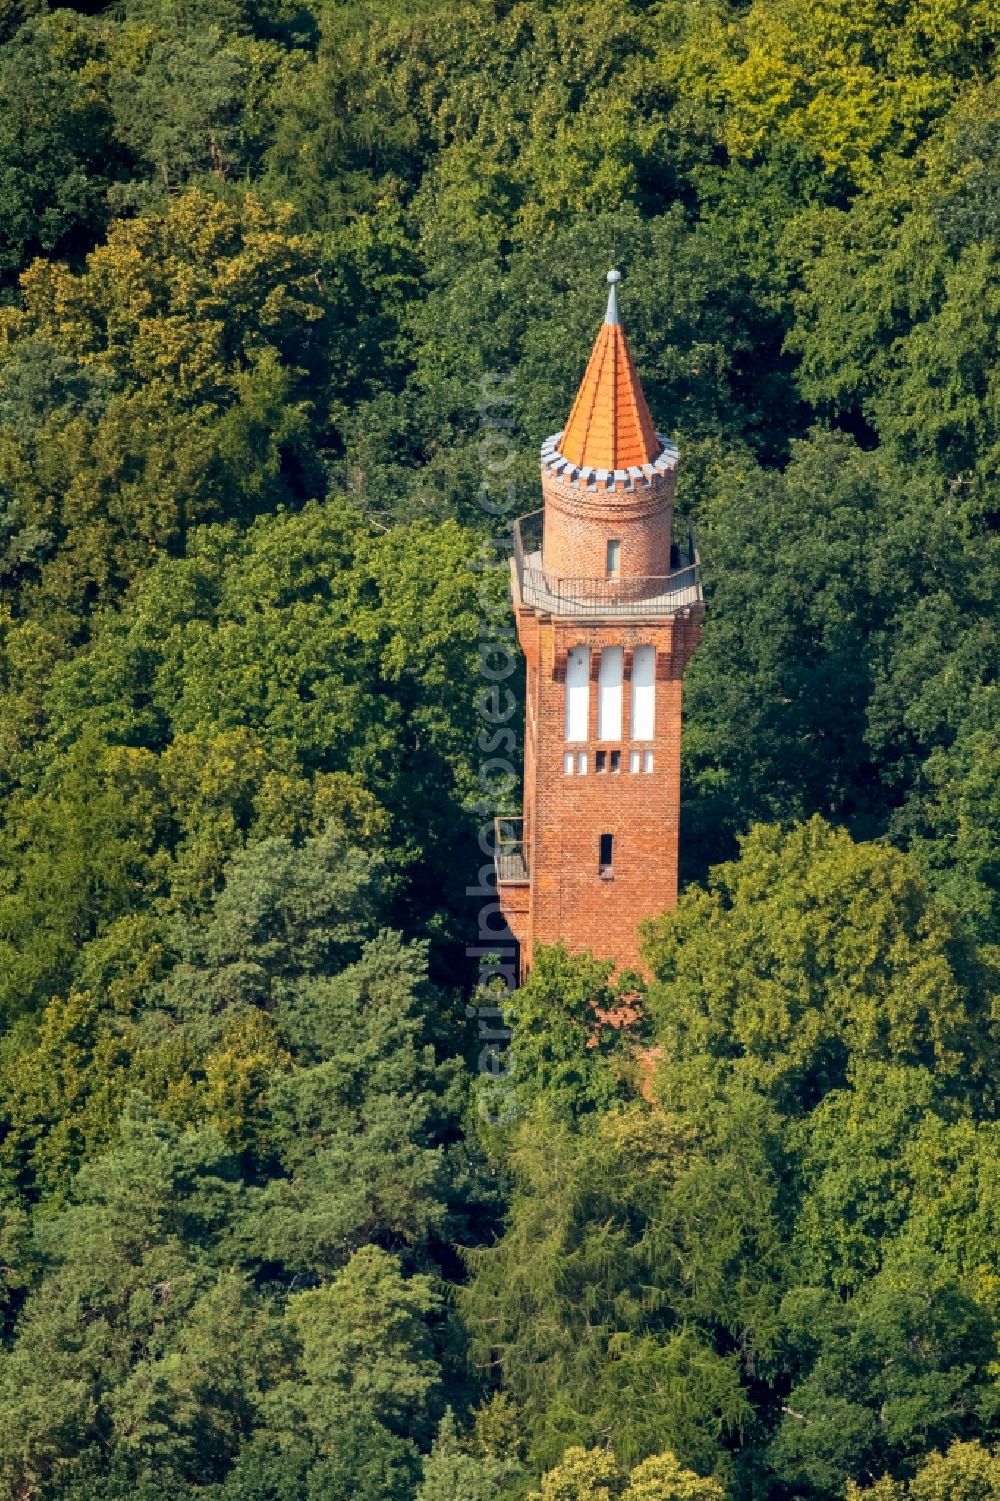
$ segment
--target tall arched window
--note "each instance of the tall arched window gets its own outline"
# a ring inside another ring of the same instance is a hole
[[[590,649],[585,646],[576,646],[568,652],[566,674],[566,692],[565,737],[568,742],[587,742],[589,735],[590,658]]]
[[[655,648],[650,645],[641,645],[634,648],[632,668],[631,740],[653,740],[655,736]]]
[[[622,735],[622,704],[623,650],[622,646],[610,646],[601,651],[598,688],[598,739],[604,741],[619,741]]]

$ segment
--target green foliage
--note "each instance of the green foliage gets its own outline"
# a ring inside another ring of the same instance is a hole
[[[536,1457],[550,1464],[567,1443],[612,1443],[621,1457],[635,1462],[667,1439],[683,1458],[711,1467],[719,1460],[719,1438],[739,1430],[750,1417],[735,1361],[712,1348],[717,1321],[749,1334],[752,1322],[766,1319],[767,1287],[753,1287],[774,1249],[773,1191],[766,1162],[757,1161],[758,1180],[752,1182],[737,1163],[738,1141],[713,1143],[703,1152],[675,1118],[636,1105],[599,1116],[592,1129],[576,1132],[539,1110],[521,1125],[507,1148],[514,1189],[508,1230],[497,1247],[469,1253],[476,1276],[462,1303],[482,1356],[498,1361],[506,1386],[523,1407]],[[725,1285],[728,1270],[741,1285],[739,1305],[726,1306]]]
[[[491,1455],[477,1454],[468,1443],[463,1443],[458,1433],[452,1410],[448,1409],[442,1421],[432,1449],[423,1464],[422,1482],[416,1494],[416,1501],[501,1501],[506,1483],[518,1465]]]
[[[732,19],[723,6],[690,6],[692,21],[686,44],[671,65],[693,94],[714,108],[719,137],[734,156],[755,159],[766,154],[801,154],[812,172],[843,185],[870,181],[878,160],[887,154],[905,151],[947,105],[961,82],[989,72],[997,14],[990,0],[961,6],[925,0],[886,7],[875,3],[856,5],[827,0],[805,11],[787,0],[758,0]]]
[[[631,1501],[995,1501],[1000,1247],[994,959],[1000,941],[997,480],[998,19],[994,0],[516,3],[140,0],[84,9],[5,0],[0,19],[0,1491],[22,1501],[520,1501],[527,1495]],[[506,1117],[486,1126],[469,1074],[489,1056],[463,1008],[478,782],[477,643],[486,621],[506,623],[505,569],[482,572],[482,538],[536,503],[537,443],[563,423],[601,310],[608,261],[625,266],[630,340],[658,428],[681,441],[680,525],[697,522],[709,613],[685,691],[684,863],[699,882],[649,931],[649,983],[560,949],[539,952],[527,986],[495,1002],[513,1033]]]
[[[287,1392],[278,1386],[271,1400],[286,1422],[286,1404],[290,1404],[321,1449],[335,1445],[344,1415],[361,1415],[406,1435],[420,1436],[421,1425],[427,1421],[428,1401],[439,1382],[439,1371],[431,1352],[425,1317],[438,1307],[431,1279],[418,1275],[404,1281],[396,1259],[373,1245],[358,1250],[329,1286],[296,1294],[288,1301],[288,1322],[301,1347],[302,1380]]]
[[[614,1456],[610,1451],[596,1449],[588,1451],[580,1447],[572,1447],[567,1451],[561,1464],[543,1477],[541,1491],[533,1493],[529,1501],[610,1501],[610,1491],[603,1482],[617,1479],[618,1471]]]
[[[895,1483],[888,1479],[863,1490],[850,1482],[847,1493],[848,1501],[861,1501],[861,1497],[870,1497],[872,1501],[902,1501],[909,1496],[914,1501],[994,1501],[1000,1494],[1000,1460],[977,1442],[966,1443],[955,1442],[946,1453],[932,1454],[922,1466],[910,1484]]]
[[[55,673],[45,699],[51,726],[46,772],[36,788],[21,787],[4,834],[10,876],[0,884],[0,942],[7,957],[1,997],[12,1015],[79,977],[88,942],[111,943],[116,923],[139,911],[198,915],[219,887],[223,864],[254,829],[259,839],[269,828],[296,839],[333,819],[364,840],[386,833],[386,808],[393,808],[393,867],[410,868],[419,856],[437,888],[423,898],[456,911],[465,877],[454,869],[451,853],[467,827],[462,805],[471,793],[476,719],[472,692],[456,701],[455,684],[470,681],[475,662],[476,590],[456,527],[378,535],[333,506],[264,520],[243,536],[224,530],[204,530],[197,553],[185,560],[160,559],[137,590],[130,611],[110,619],[95,646]],[[412,912],[418,896],[407,888],[400,905]]]
[[[790,346],[802,354],[801,386],[808,396],[830,410],[860,409],[905,464],[931,465],[945,479],[956,481],[968,472],[991,478],[996,474],[995,400],[989,363],[983,358],[995,322],[993,193],[988,173],[997,123],[996,88],[994,84],[969,90],[956,101],[910,167],[890,169],[880,191],[859,198],[848,211],[832,210],[804,219],[796,247],[805,272]]]
[[[232,1213],[240,1190],[221,1140],[211,1130],[188,1136],[156,1124],[138,1101],[125,1116],[120,1148],[89,1163],[80,1175],[74,1203],[50,1220],[38,1220],[35,1233],[44,1271],[21,1316],[18,1341],[0,1365],[4,1417],[0,1434],[0,1471],[11,1494],[43,1488],[66,1465],[111,1442],[116,1457],[127,1462],[150,1461],[167,1469],[219,1465],[237,1447],[239,1429],[248,1418],[252,1387],[271,1356],[272,1340],[244,1277],[213,1266],[209,1249]]]
[[[834,1493],[850,1475],[875,1473],[991,1421],[996,1404],[989,1373],[992,1344],[991,1321],[966,1288],[937,1266],[933,1257],[902,1259],[887,1267],[846,1306],[833,1296],[804,1288],[790,1293],[783,1309],[790,1345],[804,1361],[784,1406],[784,1416],[767,1454],[775,1472],[790,1485],[818,1495]]]
[[[279,1031],[312,1066],[273,1076],[266,1103],[270,1145],[285,1171],[256,1194],[255,1220],[247,1229],[250,1253],[292,1269],[318,1272],[372,1237],[419,1248],[427,1239],[446,1232],[457,1184],[446,1143],[452,1135],[459,1098],[454,1064],[437,1064],[422,1021],[438,1000],[426,986],[424,954],[383,933],[366,946],[359,961],[325,984],[309,976],[293,987],[279,1010]]]
[[[679,1464],[675,1456],[669,1451],[651,1457],[639,1465],[626,1477],[622,1475],[611,1450],[588,1450],[576,1447],[568,1449],[560,1465],[543,1476],[540,1490],[531,1493],[527,1501],[611,1501],[612,1495],[622,1497],[624,1501],[724,1501],[725,1493],[718,1481],[702,1478]]]
[[[127,27],[122,34],[112,93],[117,136],[147,163],[161,189],[170,190],[206,171],[225,179],[245,164],[242,139],[246,126],[244,114],[253,51],[241,38],[229,39],[214,25],[189,36],[170,35],[157,27]]]
[[[88,248],[104,229],[107,219],[106,193],[120,161],[108,95],[107,49],[98,30],[88,19],[66,8],[29,20],[14,36],[16,12],[36,9],[6,4],[0,12],[0,29],[4,34],[0,78],[0,277],[11,279],[38,253],[64,255]]]
[[[962,774],[969,755],[967,735],[992,732],[998,554],[978,485],[910,472],[902,476],[883,450],[864,452],[841,436],[818,433],[795,446],[784,474],[770,474],[743,458],[723,471],[713,459],[710,497],[701,510],[702,545],[713,557],[713,616],[688,674],[686,756],[691,781],[689,863],[701,873],[706,859],[729,855],[733,834],[756,820],[823,815],[848,823],[859,838],[886,831],[922,850],[930,868],[962,878],[950,859],[949,833],[957,814],[942,810],[939,783]],[[989,937],[995,889],[991,867],[981,854],[965,872],[961,894],[983,937]],[[988,818],[988,802],[979,791],[979,806]]]
[[[725,1493],[722,1486],[714,1479],[702,1478],[679,1464],[675,1456],[669,1452],[653,1456],[635,1468],[630,1475],[628,1487],[624,1494],[627,1501],[724,1501]]]
[[[631,977],[621,977],[612,986],[610,964],[572,956],[560,945],[540,951],[527,981],[504,1010],[504,1020],[513,1024],[514,1043],[511,1049],[511,1070],[508,1081],[514,1093],[513,1111],[522,1112],[542,1097],[557,1118],[573,1119],[596,1109],[606,1109],[627,1093],[626,1084],[633,1072],[632,1053],[636,1028],[627,1029],[627,1018],[642,1014],[634,993],[628,994]]]
[[[883,846],[859,846],[815,820],[786,834],[760,826],[743,841],[741,860],[714,871],[708,890],[685,894],[676,912],[649,926],[648,955],[658,977],[648,994],[663,1055],[655,1086],[658,1097],[709,1126],[749,1090],[766,1096],[788,1124],[773,1123],[768,1154],[785,1182],[781,1221],[788,1246],[774,1373],[781,1372],[780,1420],[766,1450],[767,1467],[792,1494],[836,1495],[850,1477],[905,1470],[924,1450],[980,1431],[992,1420],[995,1398],[990,1375],[996,1279],[980,1216],[991,1189],[963,1197],[971,1219],[951,1218],[945,1161],[968,1152],[969,1174],[993,1175],[994,1123],[971,1118],[993,1113],[988,1083],[995,1040],[989,1006],[990,977],[946,907],[930,893],[914,862]],[[945,1216],[952,1226],[950,1249],[940,1237]],[[947,1043],[939,1027],[955,1026]]]
[[[430,1341],[441,1301],[429,1275],[402,1276],[399,1259],[372,1244],[390,1238],[416,1255],[447,1222],[454,1182],[442,1143],[454,1130],[454,1072],[422,1037],[428,1004],[423,953],[385,931],[365,945],[378,863],[328,833],[295,850],[275,838],[237,857],[204,931],[189,936],[190,953],[125,1007],[79,994],[49,1006],[37,1044],[10,1046],[5,1156],[21,1185],[66,1202],[36,1224],[33,1247],[16,1208],[4,1216],[5,1303],[23,1304],[12,1349],[0,1362],[0,1389],[13,1393],[0,1435],[0,1472],[11,1487],[46,1486],[58,1474],[83,1487],[90,1473],[173,1474],[180,1485],[222,1480],[252,1427],[258,1435],[232,1474],[237,1488],[292,1434],[308,1440],[304,1472],[341,1493],[378,1496],[390,1470],[409,1486],[418,1466],[412,1437],[427,1437],[441,1375]],[[284,1296],[304,1272],[329,1284]],[[268,1266],[268,1288],[255,1287],[249,1270]],[[141,1079],[149,1098],[129,1094]]]
[[[194,190],[171,200],[166,209],[116,224],[78,274],[59,262],[37,261],[21,276],[21,305],[2,312],[0,378],[23,388],[25,359],[69,362],[101,400],[50,402],[27,430],[17,423],[0,431],[0,487],[19,505],[26,526],[43,526],[53,539],[37,580],[18,591],[18,610],[55,611],[68,635],[78,631],[88,602],[119,590],[162,551],[177,551],[188,529],[200,522],[272,508],[295,493],[288,476],[303,428],[309,374],[320,358],[323,302],[313,279],[315,259],[309,240],[294,231],[289,210],[268,208],[250,194],[228,206]]]
[[[808,1110],[822,1095],[846,1083],[861,1062],[927,1067],[956,1091],[988,1089],[995,1044],[990,1030],[988,976],[978,965],[954,913],[934,897],[914,865],[889,847],[853,844],[848,836],[815,819],[785,835],[773,827],[756,827],[743,842],[741,860],[716,869],[707,890],[691,889],[673,912],[649,925],[646,953],[659,981],[648,996],[667,1055],[682,1080],[686,1066],[705,1067],[769,1092],[784,1111]]]
[[[712,560],[713,616],[690,670],[686,704],[690,717],[685,749],[693,780],[694,840],[708,836],[711,856],[729,853],[717,841],[720,824],[729,838],[747,819],[804,816],[818,808],[844,818],[866,814],[873,772],[866,742],[866,711],[875,670],[872,634],[879,617],[870,576],[872,540],[888,507],[899,508],[898,488],[879,454],[863,454],[841,437],[819,434],[797,446],[785,472],[776,476],[743,457],[713,478],[711,496],[699,515],[703,547]]]
[[[911,847],[919,855],[940,890],[947,895],[975,929],[992,945],[1000,941],[1000,873],[997,869],[997,851],[1000,844],[997,797],[1000,784],[997,729],[980,727],[973,716],[950,748],[935,748],[923,766],[922,779],[926,792],[920,807],[909,817]]]

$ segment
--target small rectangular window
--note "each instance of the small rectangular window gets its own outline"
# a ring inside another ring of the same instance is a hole
[[[577,768],[578,774],[583,775],[587,773],[587,754],[584,752],[580,752],[577,757]]]
[[[641,753],[636,750],[630,751],[629,764],[629,769],[631,773],[639,773],[641,770]]]
[[[654,764],[653,754],[650,750],[644,753],[644,771],[647,773],[652,773]]]
[[[595,754],[595,772],[600,773],[605,773],[607,757],[606,752],[602,750],[598,750]]]
[[[609,833],[600,834],[599,845],[599,873],[602,879],[611,879],[613,872],[613,835]]]
[[[569,752],[564,755],[564,774],[569,775],[573,775],[575,758],[573,753]]]
[[[613,749],[610,753],[610,769],[612,773],[618,773],[620,770],[620,762],[621,760],[620,751]]]
[[[620,540],[609,540],[607,543],[607,574],[612,577],[617,576],[620,570],[620,549],[621,545]]]

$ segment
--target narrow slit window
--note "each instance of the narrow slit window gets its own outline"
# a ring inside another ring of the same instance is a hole
[[[599,839],[599,873],[602,879],[610,879],[613,874],[613,846],[614,842],[612,833],[602,833]]]
[[[595,772],[602,773],[606,771],[607,753],[601,749],[595,752]]]
[[[584,776],[587,772],[587,755],[584,751],[577,755],[577,773]]]
[[[641,769],[641,753],[636,750],[630,751],[629,764],[629,769],[631,773],[640,773]]]
[[[621,758],[620,751],[613,749],[610,753],[610,772],[616,773],[620,772],[620,768]]]
[[[654,759],[652,750],[644,753],[644,771],[647,773],[652,773],[654,766]]]
[[[609,577],[618,577],[620,570],[620,558],[621,544],[620,540],[615,539],[607,541],[607,573]]]
[[[572,752],[567,752],[564,756],[564,774],[568,775],[572,775],[574,771],[574,765],[575,759]]]

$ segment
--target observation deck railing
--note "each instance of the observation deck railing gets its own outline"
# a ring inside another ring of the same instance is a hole
[[[529,876],[529,850],[523,836],[524,818],[497,817],[495,821],[495,869],[498,883],[528,884]]]
[[[670,615],[701,601],[700,559],[693,527],[688,526],[686,546],[676,551],[677,567],[666,574],[651,576],[561,577],[545,573],[542,567],[542,509],[515,520],[513,525],[514,559],[521,599],[524,604],[555,616],[638,617]]]

